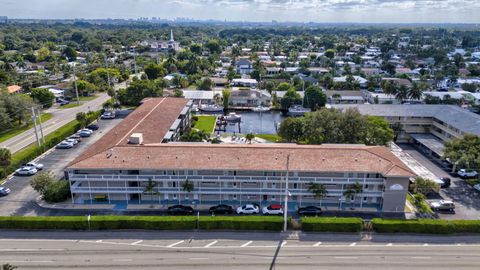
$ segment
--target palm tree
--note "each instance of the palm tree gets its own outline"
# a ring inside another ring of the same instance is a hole
[[[401,102],[399,103],[403,103],[404,100],[408,99],[409,90],[405,85],[401,85],[397,91],[395,95],[395,98]]]
[[[187,179],[182,185],[183,192],[184,191],[188,193],[192,192],[194,189],[194,185],[191,181]]]
[[[321,207],[322,199],[324,198],[328,195],[328,191],[323,184],[314,183],[312,182],[307,190],[313,193],[315,198],[320,200],[320,205]]]
[[[410,99],[419,100],[421,99],[423,95],[423,91],[419,86],[418,84],[414,82],[408,92],[408,96]]]
[[[360,194],[363,193],[363,185],[357,182],[351,186],[351,188],[354,192],[354,196],[356,197]]]
[[[249,141],[250,145],[252,142],[252,141],[255,137],[256,136],[250,133],[246,135],[246,140]]]
[[[346,200],[351,198],[351,197],[355,195],[355,191],[351,188],[350,187],[343,192],[343,196],[344,196]],[[350,202],[349,202],[350,204],[352,203]]]

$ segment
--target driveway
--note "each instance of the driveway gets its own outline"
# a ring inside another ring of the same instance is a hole
[[[8,196],[0,198],[0,216],[21,215],[38,215],[49,214],[44,209],[39,207],[35,202],[35,199],[40,195],[35,191],[33,190],[29,184],[32,177],[18,176],[14,176],[3,185],[10,188],[11,192]],[[45,168],[44,170],[48,170],[55,174],[58,178],[62,178],[64,168],[79,155],[121,121],[123,119],[116,119],[112,120],[99,120],[99,130],[95,131],[90,138],[83,138],[81,142],[78,145],[71,149],[50,149],[44,156],[39,158],[37,162],[44,164]]]
[[[455,204],[456,209],[454,214],[446,212],[439,212],[438,216],[443,219],[480,219],[480,192],[475,190],[462,179],[457,177],[453,177],[438,165],[422,153],[412,146],[407,144],[403,144],[399,146],[403,149],[402,150],[410,155],[425,167],[438,177],[450,177],[452,181],[451,187],[441,190],[439,196],[434,196],[428,199],[442,199],[452,200]]]

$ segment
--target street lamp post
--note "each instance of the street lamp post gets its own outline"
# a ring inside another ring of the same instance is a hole
[[[289,194],[288,187],[289,174],[289,170],[290,154],[287,155],[286,168],[286,173],[285,190],[285,194],[284,217],[284,226],[283,231],[286,232],[287,230],[287,226],[288,208],[288,198]]]

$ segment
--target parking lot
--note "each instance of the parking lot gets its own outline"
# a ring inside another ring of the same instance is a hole
[[[33,176],[13,176],[3,185],[11,190],[11,193],[7,196],[0,198],[0,216],[19,215],[38,215],[41,210],[34,202],[39,195],[31,187],[29,183]],[[57,178],[62,178],[64,174],[63,172],[64,168],[80,154],[122,120],[120,119],[115,119],[111,120],[99,120],[99,129],[92,134],[91,137],[85,138],[72,149],[51,149],[36,161],[39,163],[44,164],[44,169],[52,172]]]
[[[411,145],[404,144],[399,146],[407,153],[438,177],[447,177],[451,178],[451,187],[444,189],[442,189],[439,195],[430,197],[427,199],[441,199],[452,200],[455,204],[455,213],[445,212],[438,212],[438,216],[443,219],[480,219],[480,193],[467,184],[464,179],[452,176],[446,171],[423,154]]]

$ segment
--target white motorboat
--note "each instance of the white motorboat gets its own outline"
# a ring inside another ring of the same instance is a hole
[[[288,114],[291,116],[302,116],[306,113],[311,112],[311,110],[310,108],[306,108],[300,105],[294,105],[288,109]]]
[[[254,108],[252,108],[253,113],[254,112],[259,112],[261,113],[270,111],[270,107],[262,106],[258,106]]]
[[[197,113],[195,112],[199,112],[199,108],[198,105],[194,104],[195,105],[192,105],[191,111]]]
[[[201,111],[206,112],[215,112],[213,113],[219,112],[223,112],[224,108],[224,107],[216,105],[202,105],[200,108]]]
[[[240,122],[241,120],[241,115],[236,114],[235,112],[232,112],[230,113],[224,117],[227,122]]]

